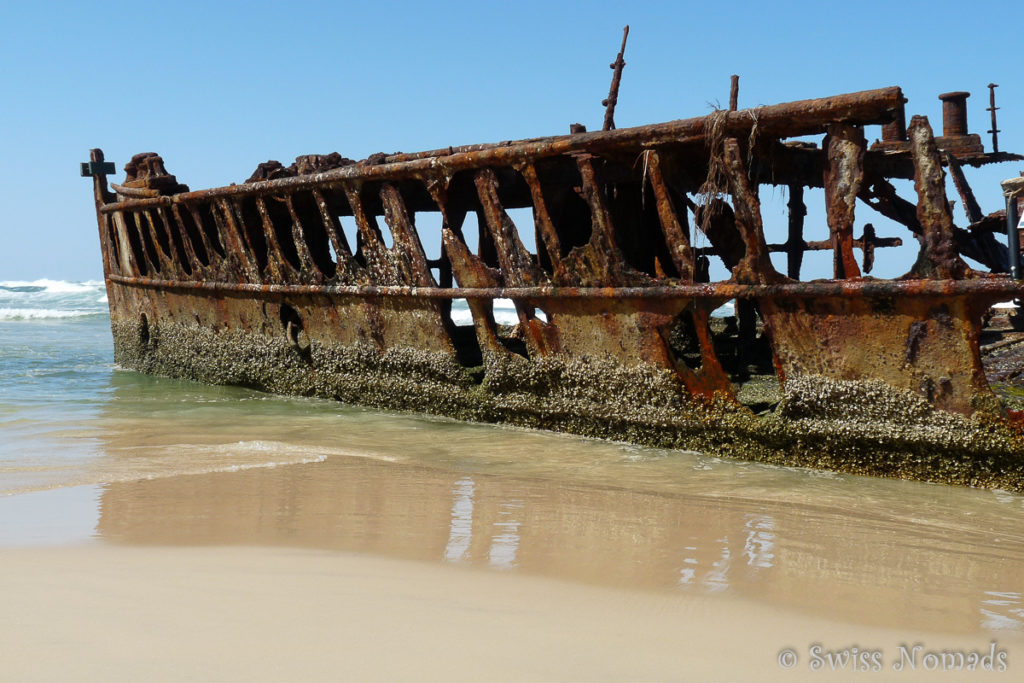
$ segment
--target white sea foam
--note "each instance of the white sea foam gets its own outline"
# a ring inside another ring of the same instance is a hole
[[[105,313],[107,300],[103,282],[97,281],[78,282],[46,279],[36,280],[12,280],[0,281],[0,321],[17,321],[73,318]]]
[[[96,311],[82,310],[67,310],[32,308],[0,308],[0,321],[30,320],[49,319],[59,319],[80,317],[96,314]]]
[[[54,294],[93,292],[104,286],[102,281],[95,281],[75,282],[43,278],[32,281],[0,281],[0,287],[7,288],[40,288],[42,292]]]
[[[505,325],[514,325],[520,322],[514,303],[511,299],[494,299],[493,304],[493,313],[496,324]],[[452,320],[457,325],[472,325],[474,320],[465,300],[457,299],[453,301],[452,313]],[[546,321],[546,316],[543,311],[537,310],[536,315],[541,321]]]
[[[733,301],[729,301],[711,312],[711,317],[726,317],[735,315],[735,305]]]

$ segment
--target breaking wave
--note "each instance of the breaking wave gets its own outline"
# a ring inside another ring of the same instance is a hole
[[[80,282],[45,279],[30,281],[0,281],[0,321],[11,321],[63,319],[105,314],[108,310],[106,293],[103,281],[90,281]]]

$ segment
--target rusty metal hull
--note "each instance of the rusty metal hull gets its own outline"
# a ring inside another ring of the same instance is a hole
[[[833,470],[1024,490],[1024,439],[1018,418],[1001,404],[986,382],[978,347],[983,315],[993,303],[1020,296],[1024,287],[1007,276],[975,272],[961,260],[958,242],[983,253],[989,242],[954,226],[944,192],[943,165],[985,162],[973,146],[938,147],[926,120],[914,117],[903,141],[887,139],[885,150],[867,150],[865,128],[902,117],[902,92],[889,88],[642,127],[401,155],[379,155],[358,163],[337,157],[301,157],[291,169],[270,161],[247,183],[190,193],[150,153],[132,159],[125,182],[109,190],[104,173],[92,174],[117,363],[144,372],[472,420],[493,421]],[[825,188],[828,240],[804,241],[802,193],[791,190],[790,242],[768,246],[760,220],[759,184]],[[858,200],[886,216],[901,218],[922,249],[901,280],[868,278],[869,253],[899,240],[853,235]],[[799,282],[800,254],[816,247],[834,251],[834,279]],[[439,216],[441,252],[427,256],[416,219],[427,212]],[[518,325],[497,325],[492,304],[498,297],[515,302]],[[916,203],[891,193],[891,178],[915,179]],[[453,299],[467,300],[473,326],[456,326],[450,312]],[[722,282],[707,282],[707,258],[720,258],[731,276]],[[768,260],[771,249],[788,251],[790,271],[783,277]],[[735,298],[738,320],[712,319],[709,312]],[[821,146],[788,145],[783,138],[826,133]],[[531,209],[529,225],[509,216],[514,208]],[[93,149],[92,168],[103,168],[103,153]],[[862,273],[852,249],[865,253]]]

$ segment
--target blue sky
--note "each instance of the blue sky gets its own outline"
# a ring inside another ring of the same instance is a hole
[[[759,3],[488,2],[306,2],[136,3],[17,3],[5,9],[0,32],[0,124],[7,159],[0,166],[0,279],[99,279],[102,273],[89,182],[78,176],[78,165],[96,145],[121,168],[134,152],[160,152],[170,172],[195,189],[243,181],[261,161],[337,151],[348,157],[564,133],[575,120],[599,129],[613,61],[625,23],[631,27],[616,122],[621,127],[702,115],[728,100],[729,74],[741,74],[740,107],[900,84],[909,98],[908,114],[922,113],[941,128],[940,92],[970,90],[969,125],[989,144],[986,83],[999,82],[1000,149],[1024,151],[1020,127],[1024,105],[1019,5],[992,1],[975,10],[961,2]],[[970,176],[985,212],[1002,207],[997,181],[1024,171],[1024,164],[1010,164]],[[859,208],[857,230],[870,219],[867,208]],[[785,220],[771,206],[765,221]]]

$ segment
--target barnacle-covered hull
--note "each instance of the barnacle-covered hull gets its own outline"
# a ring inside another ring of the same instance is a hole
[[[943,169],[1018,157],[981,153],[965,133],[934,138],[926,119],[915,117],[905,134],[899,130],[904,99],[898,87],[633,128],[411,154],[379,155],[358,163],[330,157],[301,157],[291,169],[267,163],[245,184],[192,192],[168,175],[155,154],[133,158],[125,183],[108,190],[101,151],[93,150],[92,165],[116,356],[120,365],[144,372],[474,420],[500,422],[787,464],[1024,490],[1024,441],[1017,421],[988,387],[978,348],[983,316],[992,304],[1019,296],[1021,285],[1008,276],[972,271],[959,256],[965,253],[997,271],[1006,254],[986,231],[956,229],[945,196]],[[854,206],[857,200],[908,227],[923,246],[908,275],[895,281],[865,277],[852,252],[860,247],[866,272],[874,250],[897,242],[868,232],[854,240]],[[790,240],[782,246],[766,243],[757,188],[764,183],[787,186],[790,194]],[[820,244],[803,239],[804,187],[824,189],[829,235]],[[834,279],[799,281],[800,256],[815,247],[834,252]],[[493,317],[496,298],[514,302],[518,325],[499,325]],[[914,178],[917,201],[910,204],[893,191],[890,178]],[[439,253],[429,255],[421,242],[431,215],[439,225]],[[451,315],[453,300],[466,300],[474,324],[460,327]],[[708,259],[721,259],[729,279],[709,283]],[[869,150],[864,128],[885,125],[884,141]],[[784,143],[785,138],[827,133],[820,146]],[[713,309],[735,299],[736,318],[712,318]],[[776,272],[768,254],[787,251],[787,275]]]

